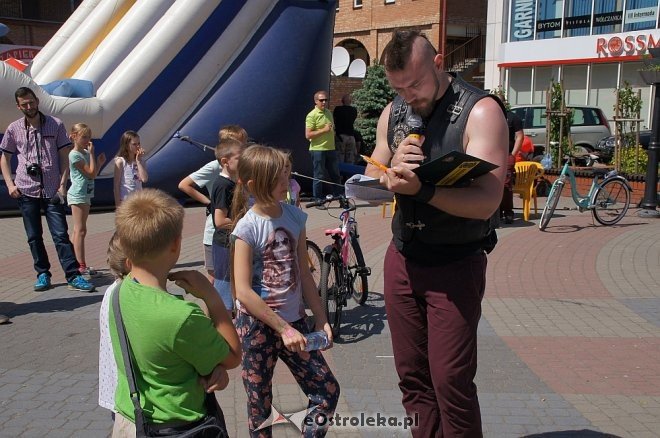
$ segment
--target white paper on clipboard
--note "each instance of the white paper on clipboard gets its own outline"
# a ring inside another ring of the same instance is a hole
[[[353,198],[371,202],[392,202],[394,194],[381,185],[380,184],[378,179],[359,174],[356,174],[349,178],[345,183],[345,194],[347,198]]]

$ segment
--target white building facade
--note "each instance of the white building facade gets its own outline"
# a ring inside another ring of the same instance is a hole
[[[643,82],[638,72],[642,65],[642,56],[648,48],[660,47],[659,0],[488,0],[487,42],[485,74],[485,88],[490,89],[501,86],[511,104],[545,104],[547,91],[551,81],[562,81],[569,105],[588,105],[600,107],[610,120],[614,114],[615,90],[628,82],[634,90],[640,89],[643,105],[641,114],[642,128],[651,126],[652,87]]]

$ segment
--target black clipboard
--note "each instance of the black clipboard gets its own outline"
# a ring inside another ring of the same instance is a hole
[[[413,170],[418,176],[420,181],[444,187],[463,186],[468,185],[471,180],[487,173],[495,169],[499,166],[489,162],[458,151],[453,151],[423,164],[419,167]]]

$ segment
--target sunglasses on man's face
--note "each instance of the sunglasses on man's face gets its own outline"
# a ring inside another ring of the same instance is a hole
[[[327,102],[328,99],[318,99],[319,102]]]

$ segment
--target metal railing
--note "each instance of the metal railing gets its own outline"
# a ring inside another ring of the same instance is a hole
[[[482,34],[478,34],[454,48],[449,48],[448,52],[444,57],[444,65],[446,70],[451,71],[461,72],[480,62],[485,58],[485,36]]]

